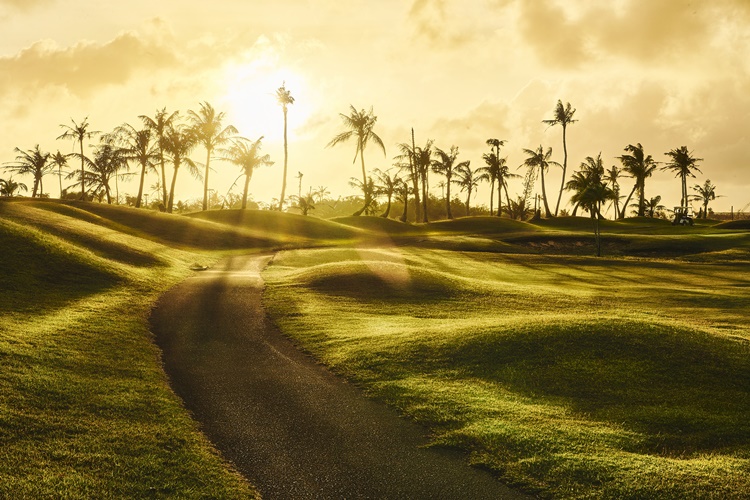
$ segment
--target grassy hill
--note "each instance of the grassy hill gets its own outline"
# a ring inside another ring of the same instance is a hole
[[[526,487],[565,497],[575,491],[614,497],[736,495],[750,487],[744,479],[750,455],[750,432],[743,420],[748,410],[747,324],[750,233],[742,224],[701,224],[687,229],[644,218],[602,223],[605,259],[594,259],[590,219],[566,218],[530,223],[490,217],[462,218],[425,224],[407,224],[377,217],[347,217],[329,220],[263,211],[213,211],[181,216],[93,203],[0,199],[0,361],[0,436],[4,445],[0,473],[0,498],[96,497],[247,498],[255,491],[216,454],[170,389],[148,326],[149,310],[162,293],[191,274],[192,264],[211,265],[224,255],[283,250],[266,273],[268,306],[281,328],[326,363],[433,430],[437,443],[470,449],[473,460]]]

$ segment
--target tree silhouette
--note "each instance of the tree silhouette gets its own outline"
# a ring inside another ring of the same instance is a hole
[[[248,189],[251,178],[255,169],[261,166],[269,166],[275,163],[270,158],[269,154],[260,155],[262,136],[255,141],[251,141],[244,138],[236,138],[231,140],[231,147],[221,150],[221,159],[225,160],[241,168],[242,173],[245,177],[242,199],[241,209],[245,210],[247,205]]]
[[[285,198],[286,185],[287,181],[288,153],[287,130],[287,121],[288,105],[293,104],[294,100],[290,91],[285,88],[285,82],[276,90],[276,97],[277,101],[282,107],[284,122],[283,136],[284,142],[284,162],[281,194],[279,204],[279,211],[282,211]]]
[[[66,131],[56,139],[71,139],[79,143],[80,148],[81,168],[80,174],[81,184],[81,199],[85,201],[85,169],[83,147],[83,143],[84,139],[89,139],[101,132],[97,131],[89,131],[88,117],[85,117],[80,124],[71,119],[72,125],[61,124],[60,126]]]
[[[688,202],[687,181],[687,177],[695,177],[693,171],[701,172],[697,164],[703,158],[695,158],[685,145],[677,149],[673,149],[665,154],[672,159],[661,170],[670,170],[676,173],[676,177],[680,177],[682,190],[681,207],[686,207]]]
[[[238,132],[234,126],[230,125],[223,127],[223,121],[226,113],[222,112],[217,113],[211,104],[207,102],[199,103],[200,108],[198,112],[191,110],[187,112],[190,129],[197,142],[201,144],[206,151],[206,158],[204,179],[204,189],[202,211],[208,210],[208,187],[211,156],[215,148],[227,142],[232,134],[237,134]]]
[[[62,168],[67,166],[67,162],[68,156],[63,154],[58,150],[55,154],[50,156],[51,166],[56,166],[58,169],[58,174],[60,195],[60,199],[64,198],[63,197],[62,178],[63,172]]]
[[[166,107],[156,111],[154,118],[143,115],[139,116],[146,128],[150,130],[152,137],[156,142],[161,173],[161,179],[160,184],[163,203],[167,203],[168,194],[167,193],[167,184],[165,166],[165,144],[167,133],[176,125],[180,113],[176,111],[170,114],[166,111]]]
[[[380,147],[385,155],[386,151],[383,142],[373,129],[378,118],[373,113],[373,108],[366,112],[364,109],[359,111],[352,105],[350,105],[350,115],[339,113],[347,130],[337,135],[328,143],[327,147],[331,147],[355,137],[357,142],[353,163],[355,164],[358,154],[361,160],[362,176],[361,186],[364,196],[364,206],[352,215],[359,216],[370,207],[372,201],[371,197],[372,193],[367,190],[368,183],[364,158],[364,151],[371,140]]]
[[[387,171],[382,171],[376,168],[373,172],[377,178],[379,184],[376,185],[376,195],[386,196],[387,200],[387,205],[385,210],[380,216],[384,218],[388,218],[391,210],[392,198],[400,186],[401,180],[397,173],[392,175]]]
[[[494,138],[486,139],[486,143],[491,149],[491,153],[482,155],[487,165],[484,169],[491,184],[490,213],[493,214],[493,209],[494,187],[496,182],[498,182],[498,208],[497,215],[502,216],[502,201],[501,199],[503,186],[503,179],[501,179],[501,170],[506,160],[499,156],[500,147],[505,145],[506,140],[501,140]]]
[[[635,146],[631,144],[625,147],[625,151],[629,153],[618,157],[623,166],[623,171],[635,179],[635,183],[623,206],[622,212],[619,218],[624,218],[626,209],[631,198],[634,192],[638,191],[639,195],[638,216],[645,216],[645,181],[655,170],[657,165],[651,156],[645,154],[642,145],[639,143]]]
[[[480,179],[470,167],[470,161],[462,163],[461,167],[456,169],[456,175],[457,179],[452,181],[460,187],[462,192],[467,191],[466,208],[466,216],[470,216],[470,201],[472,192],[476,190],[479,185]]]
[[[657,213],[663,211],[666,207],[660,203],[662,197],[659,195],[651,198],[646,202],[646,207],[649,218],[654,218]]]
[[[17,182],[13,180],[12,176],[7,179],[0,179],[0,196],[10,197],[14,196],[14,195],[17,190],[27,192],[28,188],[26,184]]]
[[[552,119],[544,120],[542,122],[550,126],[561,125],[562,129],[562,134],[564,157],[561,186],[555,210],[554,215],[557,216],[562,195],[565,184],[565,179],[568,157],[566,139],[566,130],[568,125],[577,122],[573,118],[576,109],[572,108],[569,102],[564,106],[561,100],[558,100],[557,104],[553,113],[554,115]],[[546,196],[545,198],[545,209],[546,207]],[[542,185],[544,186],[544,181]]]
[[[692,195],[692,199],[701,202],[703,208],[702,210],[703,218],[706,219],[709,202],[716,199],[719,195],[716,195],[716,186],[712,184],[710,180],[707,179],[702,186],[697,184],[692,189],[698,194]]]
[[[538,169],[541,177],[542,195],[545,208],[546,217],[550,217],[552,215],[548,204],[545,185],[545,179],[544,175],[550,165],[560,166],[560,164],[550,159],[553,150],[549,147],[545,153],[541,144],[537,150],[523,149],[523,151],[528,157],[522,165],[531,168]]]
[[[190,173],[197,179],[201,179],[201,174],[199,169],[193,160],[189,158],[189,155],[197,143],[197,139],[193,133],[188,129],[182,126],[174,126],[167,129],[164,138],[164,151],[170,158],[173,164],[173,174],[166,209],[167,213],[172,213],[176,180],[179,170],[183,163],[188,167]]]
[[[448,153],[437,147],[434,154],[437,158],[432,163],[432,167],[433,171],[446,177],[446,182],[445,184],[447,192],[445,197],[447,214],[447,219],[453,219],[450,202],[451,198],[450,189],[453,177],[459,169],[469,165],[469,161],[465,161],[460,163],[455,163],[459,153],[458,147],[452,145]]]
[[[160,159],[158,144],[153,143],[151,139],[151,130],[148,128],[137,130],[130,124],[125,123],[119,127],[115,131],[118,141],[121,141],[124,156],[127,161],[136,161],[141,168],[138,193],[136,199],[135,208],[140,208],[143,192],[146,170],[155,168],[155,162]]]
[[[621,174],[622,172],[616,165],[612,165],[610,169],[605,172],[604,178],[603,178],[605,182],[612,183],[612,188],[614,195],[613,203],[615,214],[615,219],[619,218],[620,211],[619,210],[619,202],[621,198],[620,193],[619,179],[621,178]]]
[[[32,174],[34,181],[32,192],[32,198],[36,197],[39,192],[39,197],[43,197],[43,177],[50,172],[53,167],[50,161],[51,153],[42,152],[38,143],[34,148],[24,151],[17,147],[13,149],[18,154],[13,162],[6,163],[5,170],[17,173],[22,175],[27,174]]]
[[[372,178],[368,177],[366,183],[362,183],[359,179],[352,177],[349,182],[350,186],[358,189],[363,192],[366,202],[365,206],[360,211],[360,213],[365,213],[365,215],[372,215],[377,207],[377,203],[375,198],[377,190],[374,182]]]
[[[591,217],[594,221],[594,232],[597,251],[596,255],[601,257],[601,240],[600,221],[603,217],[601,213],[601,208],[604,203],[614,198],[614,191],[609,187],[603,179],[604,175],[604,169],[601,157],[601,152],[596,158],[588,157],[581,165],[581,170],[575,174],[576,180],[572,179],[568,183],[569,189],[574,189],[574,193],[571,197],[571,202],[575,203],[589,212]],[[580,179],[584,179],[583,183]]]

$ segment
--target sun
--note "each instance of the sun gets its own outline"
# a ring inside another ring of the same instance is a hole
[[[266,58],[260,58],[251,62],[233,65],[226,68],[224,81],[226,90],[221,101],[222,109],[226,110],[228,123],[232,123],[239,131],[242,136],[252,139],[264,136],[264,143],[274,143],[283,140],[283,109],[276,99],[276,90],[283,85],[290,91],[296,102],[289,106],[288,117],[288,137],[290,141],[296,137],[295,131],[308,119],[310,106],[305,100],[306,90],[306,79],[299,73],[287,67],[278,67]]]

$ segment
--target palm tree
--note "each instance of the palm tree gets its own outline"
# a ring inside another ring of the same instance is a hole
[[[115,130],[118,139],[122,144],[124,156],[127,161],[134,161],[138,163],[141,168],[138,193],[136,199],[135,208],[140,208],[143,192],[146,170],[155,168],[155,163],[160,157],[158,146],[151,141],[151,129],[147,128],[137,130],[130,124],[125,123]]]
[[[553,113],[554,115],[552,119],[544,120],[542,122],[550,126],[558,125],[562,125],[562,135],[564,154],[564,159],[561,186],[555,210],[554,215],[557,216],[562,195],[565,184],[565,179],[568,154],[567,155],[566,133],[567,125],[574,123],[578,120],[573,120],[573,116],[576,110],[577,109],[572,108],[569,102],[564,106],[561,100],[558,100],[556,107]],[[545,199],[545,207],[546,205],[546,197]]]
[[[168,131],[175,126],[179,117],[179,112],[176,111],[170,114],[166,111],[166,107],[156,111],[154,118],[143,115],[139,116],[145,127],[151,131],[151,136],[156,142],[161,173],[161,178],[160,182],[162,199],[163,204],[167,202],[167,186],[165,166],[165,142]]]
[[[673,149],[665,154],[672,159],[661,170],[670,170],[676,173],[681,179],[682,190],[681,207],[686,207],[688,202],[687,183],[687,176],[695,178],[694,171],[701,172],[697,164],[703,158],[696,158],[692,156],[692,152],[688,151],[687,146],[683,146],[677,149]]]
[[[574,217],[579,206],[589,211],[589,207],[584,203],[592,186],[597,186],[602,183],[607,183],[604,181],[605,173],[601,157],[601,152],[596,158],[590,157],[586,157],[585,161],[581,163],[579,171],[575,172],[566,184],[566,190],[575,192],[571,197],[571,201],[574,205],[573,215]]]
[[[446,207],[448,219],[453,219],[450,202],[451,198],[450,192],[450,188],[454,174],[461,168],[469,165],[469,161],[465,161],[457,164],[456,160],[459,153],[457,146],[451,146],[449,154],[437,147],[434,154],[438,158],[432,162],[432,167],[433,171],[446,177]]]
[[[432,151],[433,140],[428,140],[424,147],[414,147],[413,161],[417,177],[421,183],[422,218],[422,222],[428,223],[428,204],[429,182],[429,171],[432,164],[433,149]]]
[[[612,188],[614,195],[613,203],[615,214],[615,219],[619,218],[619,202],[621,197],[620,192],[619,180],[622,172],[616,165],[612,165],[610,169],[605,172],[604,178],[605,182],[612,182]]]
[[[310,210],[315,210],[315,201],[311,189],[305,197],[297,196],[291,196],[296,202],[296,206],[301,212],[303,216],[307,216]]]
[[[666,208],[664,205],[660,204],[662,196],[658,195],[655,197],[651,197],[646,203],[646,207],[649,218],[654,218],[657,213],[660,212]]]
[[[97,131],[89,131],[88,117],[85,117],[81,123],[77,123],[71,119],[72,125],[61,124],[60,126],[66,131],[56,139],[71,139],[79,143],[80,147],[81,169],[80,173],[81,183],[81,199],[85,201],[85,187],[84,183],[85,175],[85,169],[83,147],[83,143],[84,139],[89,139],[101,132]]]
[[[324,186],[320,185],[312,194],[318,203],[322,202],[327,197],[330,195],[330,192],[326,186]]]
[[[359,179],[352,177],[349,183],[351,186],[362,191],[366,201],[366,205],[362,208],[361,212],[365,213],[365,215],[372,215],[377,207],[376,196],[377,189],[373,180],[371,177],[367,177],[367,182],[363,184]]]
[[[197,179],[201,179],[201,174],[199,169],[195,162],[189,158],[189,155],[197,143],[197,138],[192,134],[191,130],[181,126],[167,128],[164,138],[164,151],[170,158],[173,164],[174,169],[166,209],[167,213],[172,213],[176,180],[179,170],[183,163],[187,165],[191,174]]]
[[[384,218],[388,218],[391,210],[392,199],[399,187],[401,180],[397,173],[390,175],[387,170],[384,172],[379,169],[375,169],[373,172],[376,176],[379,183],[376,187],[376,195],[384,195],[387,199],[387,206],[385,210],[380,216]]]
[[[490,214],[494,213],[494,200],[495,184],[497,181],[499,173],[499,163],[497,155],[493,152],[483,154],[483,159],[486,165],[477,169],[477,172],[482,172],[482,178],[490,182]]]
[[[11,175],[7,180],[3,179],[0,179],[0,196],[13,197],[16,190],[27,192],[28,188],[26,184],[17,182],[13,180]]]
[[[707,179],[703,185],[695,185],[692,189],[698,194],[692,195],[692,199],[701,202],[703,208],[702,210],[703,218],[706,219],[709,202],[717,198],[716,192],[716,186],[712,184],[710,180]]]
[[[420,177],[416,163],[416,154],[417,148],[415,144],[414,131],[412,127],[411,132],[411,144],[405,143],[401,143],[397,146],[402,153],[395,158],[401,160],[404,167],[408,167],[410,173],[406,176],[412,183],[412,188],[405,191],[413,193],[415,201],[416,219],[417,223],[421,218],[421,209],[419,189]],[[404,205],[408,204],[408,200],[406,200]],[[405,213],[403,217],[406,217],[406,206]]]
[[[491,149],[490,154],[484,154],[483,158],[487,164],[485,170],[491,185],[490,213],[493,214],[493,207],[494,187],[495,183],[498,179],[500,159],[499,153],[500,147],[505,145],[506,140],[501,140],[494,138],[486,139],[486,143]],[[502,215],[500,192],[501,188],[498,186],[498,216]]]
[[[51,155],[50,162],[51,160],[51,166],[57,166],[58,170],[58,174],[60,195],[60,199],[64,198],[63,197],[62,176],[63,173],[62,168],[67,166],[67,161],[68,155],[64,155],[58,150],[55,154]]]
[[[470,201],[472,192],[479,186],[480,179],[470,167],[470,161],[462,163],[461,168],[457,168],[456,173],[457,179],[452,181],[460,187],[462,192],[467,191],[466,208],[466,215],[469,216],[470,212]]]
[[[408,204],[409,196],[412,191],[412,189],[406,179],[399,178],[399,180],[396,191],[396,199],[404,204],[404,209],[402,215],[398,218],[402,222],[407,222],[408,218]]]
[[[287,119],[288,105],[293,104],[294,100],[290,91],[285,88],[285,82],[276,90],[276,97],[277,101],[282,107],[284,122],[283,139],[284,137],[284,162],[282,186],[281,194],[279,204],[279,211],[282,211],[285,197],[286,184],[287,178],[288,154],[287,129]]]
[[[241,209],[245,210],[247,206],[248,189],[250,181],[255,170],[261,166],[269,166],[275,163],[270,158],[269,154],[261,155],[260,153],[263,136],[254,141],[243,138],[236,138],[231,140],[231,147],[221,150],[222,155],[220,158],[233,164],[241,168],[242,172],[241,175],[245,176],[242,199]]]
[[[638,216],[645,216],[645,180],[652,175],[656,168],[657,164],[650,155],[646,155],[641,144],[634,145],[630,144],[623,149],[629,153],[618,157],[624,167],[621,169],[635,179],[635,183],[623,206],[620,218],[624,218],[626,209],[631,198],[634,192],[638,191],[639,195]]]
[[[85,156],[81,158],[89,170],[84,170],[83,177],[79,171],[70,172],[68,178],[78,178],[78,182],[74,184],[74,186],[80,183],[90,186],[88,190],[92,195],[101,199],[106,197],[108,205],[112,203],[110,181],[118,176],[118,171],[128,164],[123,149],[118,147],[115,143],[112,136],[106,135],[103,139],[102,143],[96,147],[93,160]],[[79,153],[73,153],[73,157],[78,157]]]
[[[39,197],[43,197],[43,185],[42,183],[43,177],[51,171],[52,167],[50,160],[50,153],[42,152],[38,144],[32,149],[25,151],[17,147],[13,149],[18,155],[15,162],[5,163],[9,165],[5,170],[21,174],[31,174],[34,179],[32,194],[32,198],[37,196],[37,192],[39,192]]]
[[[211,156],[215,148],[227,142],[231,135],[238,133],[237,129],[231,125],[222,128],[225,115],[224,111],[217,113],[215,109],[207,102],[199,103],[200,109],[197,113],[189,109],[188,114],[189,125],[192,133],[196,138],[197,142],[201,144],[206,150],[206,156],[204,180],[204,190],[202,210],[204,211],[208,209],[208,186]]]
[[[367,189],[368,181],[365,166],[364,155],[364,151],[371,139],[374,142],[383,150],[384,155],[386,154],[385,147],[380,137],[373,131],[377,118],[373,113],[373,108],[366,112],[364,109],[358,112],[353,105],[350,105],[350,115],[339,113],[347,130],[337,135],[328,143],[327,147],[332,147],[339,143],[344,142],[356,136],[357,144],[353,164],[359,154],[361,162],[362,174],[362,181],[361,185],[364,195],[364,207],[352,214],[359,217],[370,205],[372,201],[370,198],[371,194]]]
[[[546,217],[551,217],[552,215],[548,204],[545,185],[545,179],[544,175],[550,165],[560,166],[560,164],[550,159],[553,150],[549,147],[545,153],[541,144],[537,150],[524,149],[523,152],[528,155],[528,157],[521,166],[525,166],[529,168],[539,169],[541,178],[542,193],[545,209]]]

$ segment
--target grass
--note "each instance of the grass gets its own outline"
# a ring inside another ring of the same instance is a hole
[[[78,207],[51,203],[0,203],[0,255],[2,298],[0,302],[0,457],[0,498],[246,498],[256,496],[253,488],[218,456],[169,387],[147,324],[150,308],[161,293],[190,274],[189,266],[195,259],[208,264],[218,256],[179,250],[136,234],[154,235],[159,232],[136,213],[131,220],[120,212],[116,222]]]
[[[147,321],[151,306],[164,291],[191,274],[191,264],[210,265],[224,255],[283,249],[266,272],[265,302],[278,325],[323,362],[431,429],[435,445],[468,449],[471,461],[488,467],[507,481],[544,496],[622,498],[729,498],[746,496],[750,488],[750,356],[747,311],[750,306],[750,235],[744,226],[702,223],[687,229],[641,218],[603,224],[605,259],[594,259],[590,220],[565,218],[531,224],[488,217],[464,218],[427,224],[407,224],[375,217],[342,218],[332,221],[268,212],[213,211],[184,217],[91,203],[1,200],[0,205],[0,286],[4,292],[0,304],[0,497],[17,498],[153,498],[247,498],[257,494],[211,447],[169,387]]]
[[[279,254],[265,273],[267,307],[280,327],[326,364],[363,386],[367,391],[429,427],[436,445],[456,446],[470,451],[472,462],[490,468],[507,481],[544,496],[579,498],[743,498],[750,489],[750,425],[745,417],[750,410],[750,337],[746,329],[750,299],[749,265],[740,261],[722,265],[646,259],[597,260],[585,257],[470,253],[394,247],[390,248],[297,250]]]

